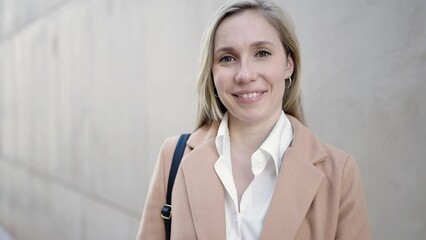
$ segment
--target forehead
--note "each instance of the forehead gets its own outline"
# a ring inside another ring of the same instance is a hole
[[[237,13],[226,18],[219,24],[214,37],[214,45],[215,49],[219,45],[231,45],[241,43],[248,43],[259,41],[268,41],[276,44],[280,44],[280,37],[278,32],[274,26],[257,10],[244,10],[243,12]]]

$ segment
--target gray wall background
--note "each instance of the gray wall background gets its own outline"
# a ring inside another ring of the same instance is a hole
[[[211,15],[224,1],[170,0],[153,1],[133,0],[0,0],[0,223],[15,239],[133,239],[136,233],[149,182],[159,148],[165,137],[193,130],[196,116],[195,80],[199,45],[204,27]],[[304,104],[309,127],[324,140],[354,154],[357,158],[363,175],[374,239],[423,239],[426,234],[426,161],[424,153],[426,142],[426,0],[361,0],[287,1],[283,0],[279,2],[293,18],[302,47]]]

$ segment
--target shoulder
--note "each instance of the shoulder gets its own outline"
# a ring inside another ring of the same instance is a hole
[[[321,142],[322,147],[326,153],[326,159],[321,163],[316,166],[321,169],[325,174],[330,182],[339,183],[339,185],[346,181],[349,179],[355,180],[353,178],[360,175],[357,161],[353,155],[345,151],[338,148],[327,143]]]
[[[326,160],[330,161],[333,164],[338,165],[343,167],[349,161],[356,161],[353,155],[343,150],[328,143],[318,140],[320,143],[326,154],[327,158]]]
[[[170,167],[175,149],[179,138],[179,136],[171,136],[169,137],[168,137],[164,140],[162,145],[160,149],[159,158],[163,166],[165,172],[167,172]]]
[[[319,139],[315,134],[296,119],[289,117],[293,127],[295,136],[294,137],[295,144],[298,145],[299,153],[309,157],[313,164],[324,173],[328,181],[336,183],[343,180],[343,174],[348,175],[358,174],[358,168],[356,159],[353,155],[341,149]]]
[[[331,145],[319,139],[314,133],[297,121],[291,120],[295,131],[294,141],[299,155],[311,162],[317,170],[321,171],[325,177],[323,186],[326,191],[332,195],[342,197],[345,193],[350,191],[354,194],[358,193],[362,195],[362,186],[361,175],[357,161],[353,155],[337,147]]]
[[[180,136],[170,136],[165,139],[161,147],[161,151],[164,153],[173,153],[174,150],[177,144],[179,137]]]
[[[354,157],[349,153],[341,149],[323,141],[317,137],[315,133],[314,133],[295,118],[290,116],[289,118],[293,127],[294,133],[294,144],[298,146],[300,153],[309,156],[315,165],[332,165],[337,168],[342,168],[349,161],[355,161]]]
[[[326,181],[326,185],[336,190],[336,193],[342,194],[343,189],[347,188],[351,186],[359,185],[361,181],[361,174],[359,168],[358,163],[355,157],[350,153],[337,147],[316,138],[324,153],[323,160],[315,164],[315,167],[324,173]]]
[[[178,135],[174,136],[170,136],[164,139],[161,149],[164,151],[167,151],[174,150],[175,147],[177,143],[180,136]]]

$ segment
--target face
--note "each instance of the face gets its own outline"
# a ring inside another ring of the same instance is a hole
[[[219,98],[229,112],[230,121],[243,124],[259,124],[277,120],[281,114],[282,100],[285,90],[285,80],[293,73],[293,60],[286,55],[277,30],[258,12],[253,10],[247,10],[224,19],[217,28],[214,41],[212,73],[214,82]]]

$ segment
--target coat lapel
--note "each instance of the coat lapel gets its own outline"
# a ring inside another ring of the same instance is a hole
[[[267,215],[266,215],[260,239],[265,240],[276,239],[279,235],[279,239],[294,239],[301,224],[321,184],[324,178],[324,174],[313,165],[325,159],[325,154],[317,139],[299,122],[290,116],[288,116],[292,124],[295,136],[292,143],[287,150],[283,158],[283,161],[275,190],[270,205]]]
[[[323,173],[314,166],[324,160],[326,155],[321,145],[312,133],[293,117],[289,116],[294,132],[294,139],[284,155],[277,183],[263,227],[260,240],[278,239],[294,239],[301,224],[321,184],[325,177]],[[192,134],[188,142],[190,152],[185,156],[181,166],[185,176],[188,195],[198,239],[226,239],[226,234],[224,196],[223,186],[214,169],[214,165],[219,156],[216,149],[215,141],[218,125],[200,128]]]
[[[185,177],[188,195],[197,236],[198,239],[226,239],[226,233],[224,199],[224,191],[221,182],[214,169],[214,164],[219,157],[215,145],[215,139],[217,127],[213,127],[208,130],[204,129],[200,129],[195,132],[188,141],[188,146],[194,150],[187,154],[182,162],[182,168]]]

